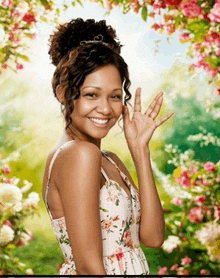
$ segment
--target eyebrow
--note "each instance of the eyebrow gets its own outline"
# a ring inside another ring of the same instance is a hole
[[[86,88],[91,88],[89,87],[94,88],[101,90],[101,88],[96,86],[85,86],[87,87],[83,87],[81,90],[85,89]],[[115,88],[117,89],[113,89],[113,91],[119,90],[124,91],[120,88]]]

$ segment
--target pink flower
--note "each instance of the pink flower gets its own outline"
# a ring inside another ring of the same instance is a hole
[[[31,39],[36,39],[36,35],[37,37],[36,33],[32,33],[34,34],[31,34]]]
[[[202,180],[203,187],[204,186],[208,186],[209,185],[209,181],[205,179],[207,178],[203,177]]]
[[[173,271],[178,270],[176,269],[180,266],[177,264],[173,264],[175,265],[171,266],[170,270]]]
[[[196,173],[198,172],[198,167],[196,167],[194,162],[190,162],[189,165],[189,174],[192,176]]]
[[[183,15],[184,15],[190,18],[197,18],[199,17],[200,19],[203,13],[202,9],[197,4],[197,0],[188,0],[190,1],[185,1],[181,3],[180,4],[179,6],[182,11]]]
[[[7,183],[11,183],[11,180],[5,177],[3,177],[3,182]]]
[[[182,43],[182,41],[188,41],[186,40],[190,39],[190,33],[183,33],[179,35],[179,39]]]
[[[216,1],[215,5],[213,7],[210,11],[210,14],[208,16],[212,22],[220,22],[220,1]]]
[[[24,68],[23,64],[19,63],[16,65],[16,69],[19,70]]]
[[[181,198],[177,197],[174,197],[173,201],[172,201],[175,205],[180,206],[181,206],[183,202]]]
[[[192,259],[186,255],[185,257],[181,259],[181,264],[183,265],[187,265],[191,263],[192,263]]]
[[[2,166],[2,170],[4,173],[5,174],[10,174],[11,173],[11,169],[10,169],[9,165],[6,164]]]
[[[218,175],[215,180],[217,183],[220,182],[220,176]]]
[[[218,95],[220,96],[220,84],[217,88]]]
[[[188,269],[183,269],[185,268],[182,267],[178,268],[177,275],[189,275],[190,273]]]
[[[13,1],[11,0],[2,0],[2,6],[6,8],[11,8],[13,5]]]
[[[203,216],[201,207],[194,207],[196,208],[192,208],[189,213],[188,216],[188,218],[190,222],[195,224],[197,223],[201,223],[203,221],[204,215]]]
[[[5,220],[3,223],[3,225],[8,225],[6,226],[12,227],[12,222],[11,224],[10,220]]]
[[[175,24],[173,23],[165,23],[164,26],[164,30],[169,34],[171,34],[175,32]]]
[[[2,65],[2,68],[7,69],[8,65],[7,61],[6,63],[5,61]]]
[[[202,195],[195,197],[194,200],[198,205],[204,204],[206,202],[206,198],[205,195]]]
[[[208,162],[204,164],[204,169],[205,169],[207,173],[211,173],[211,172],[215,171],[215,164],[211,162]]]
[[[168,267],[159,267],[158,275],[159,273],[159,275],[163,275],[166,274],[168,269],[166,268]]]
[[[183,171],[181,174],[180,180],[180,184],[185,188],[189,188],[190,186],[190,179],[188,175],[187,171]]]
[[[200,272],[201,275],[209,275],[209,271],[204,269],[201,269]]]

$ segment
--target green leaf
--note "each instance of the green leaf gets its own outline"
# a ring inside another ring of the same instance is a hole
[[[80,4],[83,8],[83,4],[82,4],[81,0],[75,0]]]
[[[59,16],[60,16],[60,9],[58,7],[56,10],[56,15]]]
[[[74,8],[76,4],[77,3],[73,2],[71,3]]]
[[[46,7],[48,6],[48,1],[46,0],[40,0],[41,4]]]
[[[181,18],[180,13],[175,19],[175,26],[176,30],[180,25],[181,23]]]
[[[146,7],[145,5],[142,9],[141,14],[143,20],[146,21],[147,21],[148,11],[147,5]]]
[[[28,57],[28,56],[21,54],[17,53],[18,57],[28,62],[30,62],[29,58]]]

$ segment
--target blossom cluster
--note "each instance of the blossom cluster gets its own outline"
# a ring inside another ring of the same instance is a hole
[[[13,159],[17,159],[18,155],[11,155],[6,158],[3,158],[3,154],[0,153],[0,245],[1,251],[0,258],[2,263],[0,267],[0,274],[12,274],[11,270],[22,271],[23,274],[31,275],[34,274],[32,269],[25,269],[26,265],[22,263],[18,260],[16,264],[14,265],[15,269],[11,269],[11,262],[13,259],[10,253],[10,249],[13,249],[20,246],[28,245],[33,238],[33,233],[29,230],[25,228],[23,223],[24,219],[30,215],[32,215],[36,212],[38,203],[40,199],[39,194],[35,192],[31,192],[25,200],[23,197],[23,193],[27,192],[34,185],[27,180],[23,180],[23,185],[20,189],[19,185],[20,179],[15,176],[9,178],[9,176],[12,172],[11,167],[6,163]]]
[[[218,192],[220,188],[220,160],[217,164],[210,161],[202,162],[193,159],[194,154],[194,150],[189,150],[183,153],[175,146],[168,144],[165,149],[174,159],[170,161],[175,167],[173,174],[169,176],[170,183],[175,187],[179,187],[184,191],[190,194],[187,198],[183,195],[171,196],[171,200],[170,207],[174,206],[175,213],[171,214],[166,219],[166,226],[169,231],[169,235],[162,245],[162,249],[167,253],[171,253],[176,252],[175,262],[169,269],[167,266],[159,267],[158,274],[163,275],[167,273],[181,275],[190,275],[195,274],[206,275],[218,273],[220,268],[220,206]],[[193,251],[196,255],[196,259],[192,255],[188,256],[184,254],[193,254]],[[198,251],[200,256],[197,255]],[[212,272],[210,273],[211,268]]]
[[[154,18],[154,22],[150,27],[161,34],[165,33],[169,36],[178,31],[180,32],[179,39],[181,43],[189,43],[188,53],[187,53],[190,58],[196,58],[196,62],[190,65],[190,70],[200,68],[206,72],[211,77],[211,81],[218,86],[217,89],[218,95],[220,95],[220,20],[220,0],[206,1],[208,0],[146,0],[142,1],[136,0],[123,1],[109,0],[105,0],[106,8],[109,12],[116,6],[123,6],[123,11],[127,13],[130,9],[135,13],[141,13],[142,18],[146,21],[148,17]]]
[[[34,28],[37,22],[46,18],[46,17],[53,9],[53,1],[43,1],[35,0],[29,1],[23,0],[19,1],[13,0],[1,0],[0,13],[1,18],[0,27],[0,66],[1,64],[0,72],[1,75],[5,69],[10,68],[15,71],[23,69],[23,65],[21,61],[29,61],[29,58],[25,54],[27,47],[27,43],[29,39],[36,39],[36,32],[34,32]]]

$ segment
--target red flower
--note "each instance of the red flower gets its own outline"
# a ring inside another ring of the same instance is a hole
[[[23,19],[23,21],[27,22],[28,25],[31,25],[32,22],[36,22],[36,20],[33,14],[25,14],[22,19]]]
[[[164,3],[167,7],[169,5],[172,6],[177,6],[183,1],[181,0],[165,0]]]

